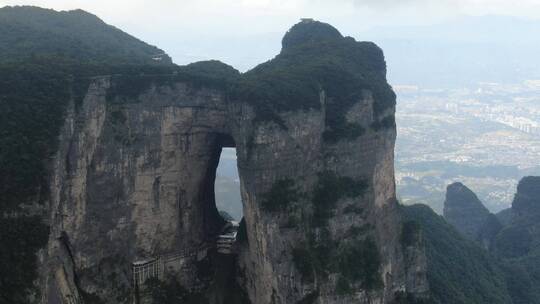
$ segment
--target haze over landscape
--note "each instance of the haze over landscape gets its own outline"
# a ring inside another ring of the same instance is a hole
[[[200,60],[218,59],[244,72],[278,53],[282,32],[301,17],[313,17],[336,25],[345,34],[360,40],[374,41],[383,48],[388,66],[388,78],[398,94],[398,138],[396,150],[397,180],[399,197],[406,203],[425,202],[441,213],[445,186],[456,180],[466,181],[484,199],[491,210],[498,211],[510,205],[518,181],[522,176],[539,174],[540,111],[538,98],[540,87],[540,40],[531,38],[540,36],[540,2],[533,0],[514,3],[493,0],[401,1],[319,1],[315,0],[277,1],[268,0],[248,1],[222,1],[216,0],[194,1],[113,1],[0,1],[0,5],[37,5],[61,10],[80,8],[96,13],[106,21],[164,49],[177,64],[185,64]],[[234,197],[238,198],[239,192],[234,188]],[[473,155],[482,149],[481,155]],[[427,163],[431,169],[424,170]]]
[[[237,0],[134,1],[0,0],[0,257],[8,262],[0,265],[0,304],[339,304],[360,303],[397,304],[540,304],[540,39],[540,1],[464,0],[335,0]]]
[[[540,40],[530,37],[540,37],[540,2],[532,0],[513,3],[492,0],[400,1],[364,1],[342,0],[337,3],[317,0],[275,1],[270,0],[244,1],[130,1],[129,5],[124,1],[51,1],[0,1],[0,5],[36,5],[62,10],[82,8],[96,13],[105,20],[165,50],[176,64],[185,64],[201,60],[218,59],[244,72],[271,58],[278,51],[282,33],[290,24],[303,17],[320,18],[341,28],[343,33],[359,40],[373,41],[383,48],[388,66],[388,79],[398,95],[398,137],[396,152],[398,195],[404,203],[427,203],[441,213],[445,186],[456,180],[465,181],[478,192],[492,211],[499,211],[509,206],[519,179],[525,175],[539,175],[540,109],[538,99],[540,84]],[[239,192],[234,188],[227,198],[239,198]],[[442,152],[440,143],[446,143]]]

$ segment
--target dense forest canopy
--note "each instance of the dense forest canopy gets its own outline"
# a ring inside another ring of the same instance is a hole
[[[95,16],[82,10],[66,11],[57,12],[57,11],[26,6],[0,8],[0,63],[25,60],[36,58],[60,58],[80,63],[134,64],[149,63],[157,63],[170,64],[171,60],[163,50],[145,43],[104,22]]]
[[[258,117],[262,120],[273,120],[279,124],[272,112],[316,108],[321,108],[320,97],[321,89],[326,95],[327,130],[324,135],[326,142],[331,143],[340,139],[355,138],[363,134],[364,128],[356,123],[346,122],[344,115],[354,103],[363,98],[364,91],[371,91],[376,101],[374,108],[376,115],[382,122],[385,109],[395,106],[396,96],[386,81],[386,66],[382,50],[371,42],[358,42],[350,37],[343,37],[332,25],[312,20],[304,20],[291,28],[283,38],[281,53],[273,59],[254,68],[243,75],[236,88],[232,91],[235,98],[249,101],[257,105]],[[392,126],[395,119],[391,118],[385,127]]]
[[[460,234],[456,229],[425,205],[416,205],[412,206],[403,206],[402,210],[406,220],[417,223],[421,229],[428,263],[427,274],[433,303],[462,304],[504,303],[523,304],[540,303],[540,293],[537,286],[540,281],[539,256],[538,252],[531,251],[521,256],[508,259],[495,252],[488,252],[477,243]],[[513,246],[523,240],[524,228],[519,233],[515,233],[503,243]],[[503,237],[506,231],[512,231],[516,227],[523,228],[523,224],[520,222],[506,227],[503,231]]]

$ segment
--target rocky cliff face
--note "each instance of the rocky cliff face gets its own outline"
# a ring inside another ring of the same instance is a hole
[[[511,283],[509,285],[514,299],[514,303],[540,303],[540,270],[538,267],[540,260],[540,177],[531,177],[525,177],[519,182],[515,196],[512,205],[509,220],[505,226],[497,235],[492,249],[493,253],[505,261]]]
[[[540,240],[539,228],[540,212],[540,177],[531,177],[524,177],[519,183],[517,189],[512,205],[511,211],[512,217],[510,223],[501,232],[497,237],[496,249],[498,254],[504,257],[509,258],[523,257],[529,255],[530,259],[538,255]]]
[[[172,266],[185,268],[172,271],[184,286],[191,287],[199,283],[191,253],[196,253],[209,236],[217,234],[223,223],[216,210],[213,194],[213,182],[221,145],[231,145],[224,136],[227,116],[222,94],[212,89],[193,89],[181,82],[168,87],[152,87],[132,103],[116,104],[114,98],[107,100],[107,91],[111,89],[113,78],[103,77],[93,82],[79,112],[69,111],[61,138],[62,143],[55,165],[52,187],[52,204],[51,223],[55,223],[51,234],[49,255],[69,257],[68,261],[74,267],[65,267],[66,258],[60,258],[50,273],[60,273],[49,284],[50,290],[59,290],[51,285],[65,286],[76,298],[78,290],[111,302],[126,301],[132,292],[132,263],[167,255],[182,255],[182,262]],[[77,282],[70,282],[70,277],[77,277]]]
[[[444,203],[444,218],[460,232],[472,240],[481,242],[485,248],[489,248],[490,244],[497,233],[501,230],[502,226],[496,216],[490,213],[478,198],[474,192],[461,183],[454,183],[447,187],[446,199]]]
[[[51,229],[48,245],[43,256],[42,303],[120,303],[152,301],[146,285],[153,278],[182,287],[187,295],[206,294],[212,303],[225,303],[225,296],[219,296],[219,257],[212,246],[224,223],[216,211],[213,184],[222,147],[236,147],[245,219],[237,245],[233,279],[250,303],[393,303],[404,298],[426,297],[425,261],[419,240],[404,242],[394,183],[395,97],[385,79],[386,68],[381,50],[371,43],[361,43],[345,37],[328,25],[306,20],[296,26],[286,35],[281,55],[242,76],[223,65],[213,63],[213,68],[226,75],[227,81],[202,78],[186,78],[181,75],[97,77],[93,80],[79,109],[72,103],[67,113],[51,175],[50,221]]]
[[[512,208],[514,216],[524,219],[531,216],[536,216],[540,215],[540,177],[529,176],[522,179],[519,183],[517,188],[517,192],[515,196],[512,204]]]

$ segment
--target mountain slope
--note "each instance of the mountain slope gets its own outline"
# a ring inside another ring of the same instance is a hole
[[[490,248],[497,233],[502,229],[502,225],[495,215],[491,214],[479,199],[475,193],[461,183],[457,182],[447,186],[446,198],[444,205],[444,218],[449,223],[458,231],[471,240],[481,243],[486,249]]]
[[[446,198],[444,205],[444,218],[459,231],[474,240],[478,237],[479,231],[482,225],[486,220],[490,213],[477,197],[471,190],[461,183],[453,183],[447,187]]]
[[[0,9],[0,93],[0,144],[3,148],[0,152],[0,163],[4,171],[0,179],[0,196],[2,203],[0,210],[5,210],[35,195],[44,176],[44,168],[41,161],[54,151],[54,143],[68,99],[76,99],[79,104],[92,76],[119,73],[171,73],[173,67],[168,56],[157,48],[149,45],[105,23],[96,17],[81,10],[65,12],[61,12],[33,7],[5,7]],[[154,60],[156,54],[162,54],[161,60]]]
[[[422,230],[428,262],[427,275],[430,286],[431,293],[434,303],[455,304],[474,304],[497,303],[505,304],[512,303],[506,284],[504,272],[493,258],[485,251],[473,242],[466,239],[440,216],[434,213],[427,205],[414,205],[412,206],[403,206],[403,212],[406,218],[419,224]]]
[[[0,166],[2,173],[0,177],[0,255],[3,261],[10,261],[0,265],[0,303],[28,303],[32,299],[37,300],[36,282],[38,278],[36,252],[46,244],[49,232],[47,210],[47,201],[50,194],[48,176],[51,164],[50,160],[56,149],[59,131],[70,101],[79,106],[93,76],[112,73],[116,71],[129,71],[136,73],[144,70],[159,71],[171,69],[170,59],[160,50],[136,39],[105,23],[94,16],[82,11],[59,12],[33,7],[5,7],[0,9]],[[155,54],[162,54],[162,60],[154,60]]]
[[[450,185],[445,204],[445,218],[465,237],[471,240],[478,241],[490,253],[489,264],[499,269],[503,275],[507,290],[514,304],[522,304],[540,303],[540,240],[539,228],[540,216],[540,177],[525,177],[520,181],[511,209],[506,210],[503,214],[498,216],[504,220],[500,222],[494,214],[485,215],[485,208],[474,193],[461,184]],[[471,231],[463,228],[473,228],[473,234],[471,239]],[[450,260],[454,260],[454,255],[450,254]],[[449,240],[448,236],[439,238]],[[438,265],[437,269],[445,269]],[[447,209],[451,209],[450,215]],[[428,235],[434,231],[428,231]],[[449,285],[453,281],[449,279]]]
[[[112,64],[171,63],[171,59],[166,55],[164,51],[149,45],[104,22],[95,16],[82,10],[66,11],[57,12],[57,11],[27,6],[0,8],[0,63],[25,60],[33,58],[61,58],[65,60],[76,60],[76,64],[87,63],[107,63]]]
[[[513,285],[516,290],[515,294],[518,299],[515,303],[540,303],[540,209],[540,177],[534,177],[530,176],[522,179],[518,184],[517,191],[512,204],[512,219],[509,225],[505,227],[496,236],[494,252],[504,260],[511,272],[512,281],[519,282]]]

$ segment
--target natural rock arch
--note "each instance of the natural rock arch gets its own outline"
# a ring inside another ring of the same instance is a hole
[[[254,303],[389,303],[402,294],[423,294],[426,290],[422,252],[413,244],[403,245],[400,240],[401,222],[396,201],[393,164],[395,96],[385,80],[386,69],[381,49],[370,43],[356,42],[323,23],[306,20],[292,28],[284,39],[284,49],[275,59],[243,75],[220,63],[210,63],[213,72],[209,74],[206,66],[193,67],[195,74],[109,76],[94,79],[80,109],[71,108],[67,115],[54,168],[51,204],[51,234],[44,296],[49,298],[96,299],[107,303],[131,301],[137,289],[132,286],[131,268],[134,262],[145,263],[159,257],[162,266],[159,279],[166,284],[175,282],[193,293],[212,289],[212,264],[206,260],[208,249],[223,223],[215,206],[213,186],[220,152],[223,147],[236,147],[244,211],[246,235],[239,247],[238,264],[234,278],[243,294]],[[218,296],[211,299],[217,304],[224,299]]]

